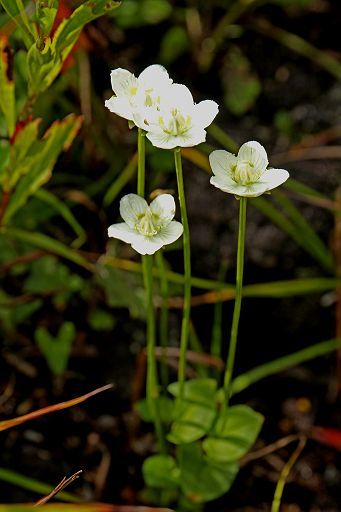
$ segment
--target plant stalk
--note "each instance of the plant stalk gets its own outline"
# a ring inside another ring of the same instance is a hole
[[[190,242],[190,236],[184,188],[181,153],[180,148],[176,148],[174,151],[175,166],[177,179],[178,192],[181,214],[181,219],[183,227],[183,244],[184,266],[184,298],[180,345],[180,352],[178,373],[179,391],[179,400],[183,399],[186,365],[186,353],[188,344],[190,324],[191,296],[191,265]]]
[[[232,391],[231,387],[236,351],[238,336],[238,331],[240,316],[242,299],[243,283],[244,260],[245,240],[246,222],[247,202],[247,198],[241,197],[239,200],[239,217],[238,240],[237,258],[236,279],[236,284],[235,299],[232,323],[229,348],[224,379],[224,391],[225,399],[223,405],[224,411],[227,407]]]

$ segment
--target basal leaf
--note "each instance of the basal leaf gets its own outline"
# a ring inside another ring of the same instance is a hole
[[[175,420],[171,426],[171,430],[168,436],[168,440],[174,444],[191,443],[201,438],[211,429],[216,413],[215,397],[217,384],[215,380],[211,379],[194,379],[185,383],[184,392],[184,398],[181,402],[177,404]],[[179,388],[177,383],[172,383],[168,388],[169,392],[177,397]]]
[[[16,115],[15,108],[15,97],[14,82],[9,78],[8,73],[8,57],[6,51],[7,41],[7,37],[0,37],[0,105],[0,109],[3,114],[4,115],[7,127],[7,132],[10,138],[14,132]]]
[[[61,326],[59,331],[56,337],[54,337],[43,327],[38,327],[35,332],[35,338],[40,350],[44,356],[51,371],[54,375],[59,376],[65,372],[68,362],[76,332],[74,324],[70,322],[64,322]]]
[[[227,492],[230,488],[240,467],[235,463],[218,463],[207,458],[202,451],[200,444],[195,443],[193,444],[180,446],[177,451],[178,460],[181,473],[180,482],[181,489],[185,495],[192,503],[199,504],[218,498]]]
[[[146,459],[143,464],[142,470],[145,482],[149,486],[162,489],[177,488],[179,485],[180,471],[175,460],[172,456],[160,454],[151,456]]]
[[[211,433],[203,442],[203,447],[206,453],[209,458],[218,462],[231,462],[236,461],[246,454],[254,443],[258,436],[263,423],[263,416],[244,405],[230,406],[226,411],[221,413]]]

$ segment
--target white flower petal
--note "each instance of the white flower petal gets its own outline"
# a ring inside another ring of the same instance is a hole
[[[209,156],[209,160],[210,164],[213,174],[217,176],[217,177],[221,177],[230,176],[231,172],[231,167],[237,164],[237,157],[231,153],[224,150],[214,150]]]
[[[225,179],[215,176],[210,178],[210,183],[224,192],[232,194],[237,196],[250,197],[257,197],[263,194],[267,190],[267,186],[265,183],[257,182],[251,185],[245,185],[239,184],[230,178],[226,177]]]
[[[240,148],[237,157],[239,161],[247,161],[254,165],[256,171],[264,172],[268,164],[267,154],[263,146],[259,143],[255,141],[250,141],[243,144]]]
[[[161,97],[161,111],[164,105],[166,109],[168,107],[174,108],[178,108],[184,114],[188,112],[192,112],[194,108],[194,102],[193,97],[189,89],[183,84],[173,83],[168,90],[168,94]]]
[[[191,128],[185,133],[180,136],[178,136],[178,146],[181,147],[192,147],[204,142],[205,142],[207,133],[203,127],[194,126]]]
[[[175,202],[173,196],[169,194],[161,194],[154,199],[150,204],[150,208],[155,215],[158,215],[159,219],[159,223],[164,226],[168,225],[174,217],[175,213]]]
[[[108,229],[108,236],[114,238],[118,239],[127,243],[131,243],[135,241],[138,235],[135,230],[134,230],[128,226],[124,221],[123,223],[119,223],[111,225]]]
[[[132,244],[132,248],[142,255],[147,255],[145,254],[152,255],[157,251],[164,245],[163,241],[159,239],[155,240],[157,236],[149,236],[139,235]]]
[[[157,127],[153,127],[152,131],[147,131],[146,136],[155,147],[165,149],[173,149],[177,147],[179,142],[177,137],[170,134],[165,133],[161,128]]]
[[[157,242],[162,240],[164,246],[172,243],[175,241],[182,235],[183,231],[183,225],[179,222],[175,221],[171,221],[168,225],[160,230],[160,231],[154,238]]]
[[[113,90],[117,96],[126,96],[130,97],[135,93],[138,86],[138,81],[136,77],[132,73],[127,70],[120,68],[111,71],[111,82]]]
[[[289,172],[283,169],[278,169],[272,168],[267,170],[261,175],[260,181],[266,184],[267,185],[267,189],[265,190],[271,190],[277,187],[283,183],[289,178]]]
[[[129,101],[127,97],[120,97],[112,96],[110,99],[105,101],[105,106],[112,112],[128,120],[133,120],[133,115],[131,106]]]
[[[145,199],[135,194],[128,194],[121,199],[120,204],[120,213],[123,220],[127,223],[130,228],[134,228],[139,217],[139,216],[144,215],[148,207],[148,205]]]
[[[171,84],[172,82],[167,71],[163,66],[156,64],[149,66],[142,71],[138,78],[139,83],[145,85],[149,87],[157,88],[166,86]]]
[[[205,128],[211,124],[218,113],[219,109],[218,104],[211,100],[205,100],[196,105],[195,105],[193,117],[193,123],[201,126]]]

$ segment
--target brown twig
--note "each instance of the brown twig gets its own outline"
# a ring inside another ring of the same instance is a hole
[[[293,434],[280,439],[275,442],[247,454],[240,460],[240,465],[243,466],[254,460],[265,457],[271,454],[276,451],[277,451],[291,443],[300,439],[300,436]]]
[[[36,507],[39,506],[46,504],[49,501],[60,492],[62,491],[68,486],[80,477],[82,470],[78,471],[68,478],[64,477],[58,485],[46,496],[42,498],[32,506]]]

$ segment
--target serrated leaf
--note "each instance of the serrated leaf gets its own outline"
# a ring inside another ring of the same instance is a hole
[[[6,51],[7,42],[7,38],[3,37],[0,37],[0,109],[5,117],[7,128],[7,132],[10,138],[14,132],[16,115],[15,108],[15,93],[14,82],[9,78],[8,73],[8,57]]]
[[[145,481],[148,486],[163,489],[170,489],[178,488],[179,484],[180,471],[174,458],[169,455],[164,455],[154,455],[147,458],[143,463],[142,470]]]
[[[55,121],[47,131],[42,139],[34,142],[30,147],[24,159],[21,160],[20,167],[12,170],[13,174],[17,176],[20,171],[25,174],[19,181],[13,193],[3,219],[5,224],[13,216],[15,212],[25,204],[29,197],[35,193],[38,189],[50,179],[53,168],[60,153],[68,148],[75,137],[80,127],[83,118],[73,115],[68,116],[61,121]]]
[[[58,333],[55,337],[50,334],[45,327],[38,327],[35,332],[35,340],[45,358],[49,368],[54,375],[59,376],[65,372],[71,352],[76,332],[74,324],[70,322],[64,322],[61,326]]]
[[[226,411],[221,413],[211,433],[203,442],[203,447],[206,453],[209,458],[218,462],[232,462],[238,460],[247,453],[257,439],[264,420],[263,416],[244,405],[230,406]]]
[[[199,439],[209,432],[212,426],[216,413],[216,408],[215,399],[217,383],[214,379],[194,379],[185,383],[183,400],[177,404],[176,415],[175,420],[167,437],[169,441],[175,444],[190,443]],[[168,388],[169,392],[177,397],[179,390],[178,383],[172,383]]]
[[[180,483],[181,488],[187,499],[196,504],[203,503],[210,501],[219,497],[226,493],[230,488],[238,472],[239,468],[238,464],[234,463],[218,463],[207,458],[204,454],[199,444],[194,444],[184,445],[179,447],[177,452],[181,474]]]
[[[62,68],[63,64],[75,45],[85,25],[99,17],[111,11],[119,6],[120,2],[113,0],[88,0],[82,4],[67,18],[62,21],[55,32],[52,41],[47,40],[47,46],[39,50],[36,44],[32,45],[28,53],[29,83],[30,93],[34,94],[42,92],[48,88],[57,76]]]

